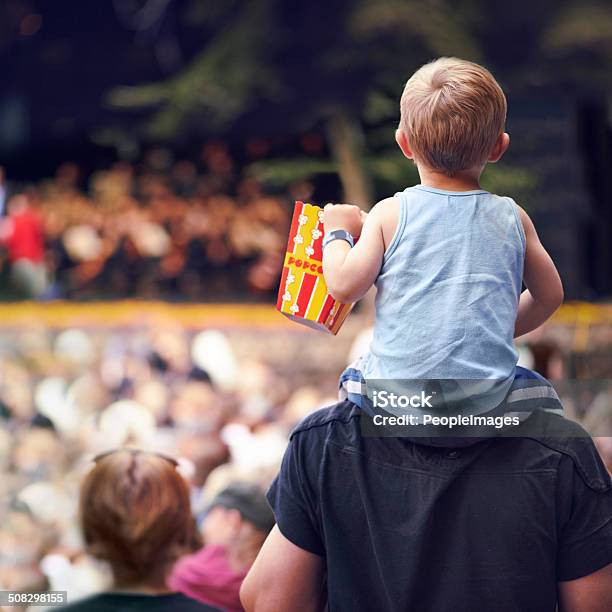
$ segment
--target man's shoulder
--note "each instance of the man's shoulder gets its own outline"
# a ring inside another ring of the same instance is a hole
[[[572,461],[574,468],[586,485],[595,491],[604,492],[612,490],[612,482],[590,435],[575,421],[544,411],[538,411],[529,420],[530,425],[519,438],[531,441],[531,450],[523,445],[523,451],[531,455],[545,453],[556,465],[563,456]],[[361,436],[360,418],[361,410],[349,401],[342,401],[333,405],[319,409],[304,418],[294,429],[290,439],[298,438],[308,445],[323,445],[331,441],[335,441],[343,446],[359,446],[365,453],[369,449],[358,443]],[[511,447],[518,451],[516,444],[507,439]],[[520,453],[516,460],[520,461],[521,456],[529,463],[528,458]],[[410,442],[419,444],[420,440],[412,438]],[[393,444],[393,438],[387,438],[388,444]],[[402,440],[404,446],[409,440]],[[537,454],[536,447],[541,450]],[[508,453],[513,451],[507,448]]]
[[[293,430],[291,434],[291,438],[306,435],[317,436],[332,428],[338,427],[342,429],[349,429],[354,430],[359,428],[359,422],[360,410],[351,402],[346,400],[317,410],[303,418]]]
[[[603,492],[612,490],[612,482],[608,473],[590,435],[580,424],[562,416],[543,411],[539,411],[526,422],[530,425],[526,428],[525,437],[534,441],[556,454],[570,458],[577,472],[588,487],[594,490]]]

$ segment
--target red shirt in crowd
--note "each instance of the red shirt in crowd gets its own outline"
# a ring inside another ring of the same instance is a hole
[[[44,259],[44,241],[42,223],[39,217],[35,212],[27,209],[12,216],[8,219],[9,227],[9,233],[5,240],[6,247],[8,251],[9,259],[12,262],[24,259],[31,261],[35,263],[41,263]]]

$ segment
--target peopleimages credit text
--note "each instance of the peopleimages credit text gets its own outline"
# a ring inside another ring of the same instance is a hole
[[[456,426],[493,427],[497,429],[508,426],[518,426],[520,422],[519,417],[514,415],[494,416],[463,415],[443,416],[438,416],[429,414],[425,414],[421,416],[413,415],[382,415],[378,414],[373,417],[374,426],[407,426],[426,425],[439,426],[451,429]]]

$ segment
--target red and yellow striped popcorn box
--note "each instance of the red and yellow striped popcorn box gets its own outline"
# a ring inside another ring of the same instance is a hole
[[[297,201],[295,205],[277,301],[277,309],[289,318],[304,325],[336,334],[354,305],[338,302],[328,292],[324,278],[322,265],[323,211],[321,207]]]

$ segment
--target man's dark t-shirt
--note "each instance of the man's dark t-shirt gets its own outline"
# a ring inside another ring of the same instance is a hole
[[[219,612],[218,609],[192,599],[180,593],[174,593],[159,595],[153,595],[134,593],[102,593],[67,605],[57,609],[66,612]]]
[[[580,578],[612,563],[612,484],[592,442],[577,424],[563,419],[555,424],[567,429],[567,436],[551,440],[511,437],[476,441],[462,448],[441,448],[400,438],[362,437],[360,429],[360,411],[350,403],[343,402],[308,416],[294,431],[280,471],[268,494],[281,533],[298,547],[326,558],[329,610],[347,611],[486,612],[554,612],[557,604],[557,582]],[[555,415],[540,412],[530,418],[562,419]]]

